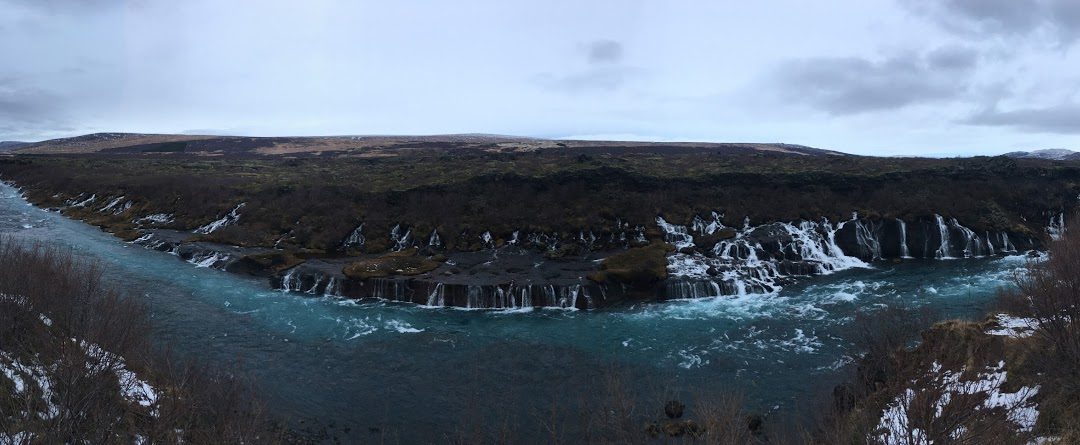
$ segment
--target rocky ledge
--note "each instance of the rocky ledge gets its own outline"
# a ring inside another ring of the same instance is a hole
[[[654,227],[626,227],[627,232],[595,234],[583,231],[574,239],[561,239],[551,235],[511,233],[502,238],[511,241],[495,243],[495,236],[485,231],[480,237],[486,248],[465,252],[447,250],[440,245],[438,233],[414,238],[403,225],[391,230],[390,251],[377,254],[354,253],[365,241],[361,224],[343,242],[343,250],[353,254],[303,253],[270,248],[246,248],[198,240],[199,231],[222,221],[215,221],[192,232],[149,228],[141,229],[134,243],[171,253],[198,266],[265,277],[273,288],[301,293],[358,299],[375,298],[429,306],[480,309],[514,309],[538,307],[590,309],[642,301],[773,293],[800,277],[819,275],[891,261],[960,259],[1012,254],[1040,248],[1043,238],[1057,237],[1065,222],[1062,214],[1050,216],[1044,235],[1006,231],[977,233],[957,220],[934,214],[913,220],[862,218],[857,215],[843,222],[817,221],[773,222],[755,225],[746,220],[741,228],[726,227],[718,213],[706,218],[697,216],[684,224],[675,224],[657,216]],[[613,242],[597,243],[601,237]]]

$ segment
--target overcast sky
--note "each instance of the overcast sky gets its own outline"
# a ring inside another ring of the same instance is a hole
[[[0,140],[35,140],[101,131],[278,135],[489,133],[547,137],[720,141],[788,142],[855,153],[942,155],[994,154],[1021,149],[1080,147],[1080,0],[1060,0],[632,1],[505,1],[186,1],[0,0]]]

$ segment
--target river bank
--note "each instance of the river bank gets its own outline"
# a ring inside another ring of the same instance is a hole
[[[459,414],[480,402],[498,407],[518,419],[535,419],[538,413],[548,413],[553,401],[574,401],[612,368],[633,377],[635,393],[644,406],[659,406],[644,393],[666,388],[690,403],[695,388],[712,387],[742,392],[752,410],[767,413],[801,405],[840,382],[854,351],[850,322],[857,311],[882,305],[932,307],[944,317],[981,317],[998,292],[1027,261],[1022,257],[894,263],[809,279],[783,289],[778,294],[696,299],[636,305],[601,311],[519,310],[481,312],[431,308],[377,300],[364,302],[269,290],[263,281],[179,262],[173,256],[125,243],[98,229],[31,206],[11,188],[3,188],[0,232],[26,239],[55,242],[106,266],[109,282],[144,296],[155,321],[154,337],[174,344],[177,352],[196,355],[218,363],[240,363],[267,392],[267,402],[276,414],[292,419],[300,427],[315,424],[339,437],[370,438],[372,427],[405,440],[428,441],[454,432]],[[560,417],[570,431],[576,417],[565,411]],[[523,420],[524,428],[537,438],[542,432]],[[815,388],[805,385],[806,376],[814,376]]]

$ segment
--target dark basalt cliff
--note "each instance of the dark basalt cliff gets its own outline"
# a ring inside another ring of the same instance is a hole
[[[23,155],[0,159],[0,177],[21,187],[32,202],[100,226],[128,240],[173,253],[201,266],[266,276],[274,286],[295,291],[358,298],[375,297],[435,306],[506,308],[541,306],[592,308],[629,301],[772,292],[791,279],[894,260],[981,257],[1036,249],[1063,227],[1063,215],[1074,210],[1080,190],[1080,164],[1011,158],[901,159],[765,152],[561,147],[523,152],[417,147],[347,155],[213,157],[163,154]]]

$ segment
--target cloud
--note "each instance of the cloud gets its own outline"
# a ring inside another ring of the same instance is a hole
[[[1061,44],[1068,45],[1080,38],[1080,3],[1075,0],[900,0],[901,4],[910,10],[929,18],[943,28],[955,33],[966,34],[1011,36],[1044,33]]]
[[[608,63],[616,63],[621,61],[623,54],[623,47],[621,43],[611,40],[598,40],[591,42],[588,46],[588,61],[593,64]]]
[[[587,67],[583,70],[561,74],[549,73],[543,73],[535,78],[537,84],[547,89],[569,93],[579,93],[591,91],[611,92],[619,89],[631,79],[641,74],[641,70],[635,67],[627,66],[622,63],[624,49],[622,44],[612,40],[603,39],[592,41],[584,45]]]
[[[15,133],[25,133],[30,129],[52,128],[64,124],[61,115],[62,108],[60,98],[48,92],[28,85],[16,78],[0,78],[0,132]]]
[[[537,83],[547,89],[570,93],[579,93],[593,91],[609,92],[618,90],[632,78],[639,74],[635,68],[611,66],[593,68],[580,72],[561,75],[546,73],[537,77]]]
[[[964,47],[943,47],[922,55],[906,53],[878,60],[855,57],[824,57],[793,60],[782,63],[773,73],[772,80],[778,87],[781,98],[786,101],[802,103],[834,115],[845,115],[902,108],[906,106],[955,98],[967,91],[967,78],[977,64],[978,56],[975,51]]]
[[[982,110],[968,118],[963,122],[971,125],[1011,127],[1025,132],[1042,133],[1080,134],[1080,104],[1068,103],[1063,103],[1053,106],[1038,108],[1029,108],[1001,111],[995,107]]]
[[[968,70],[974,68],[978,61],[978,53],[970,48],[959,46],[947,46],[936,49],[927,54],[926,59],[928,66],[933,69],[952,70]]]

